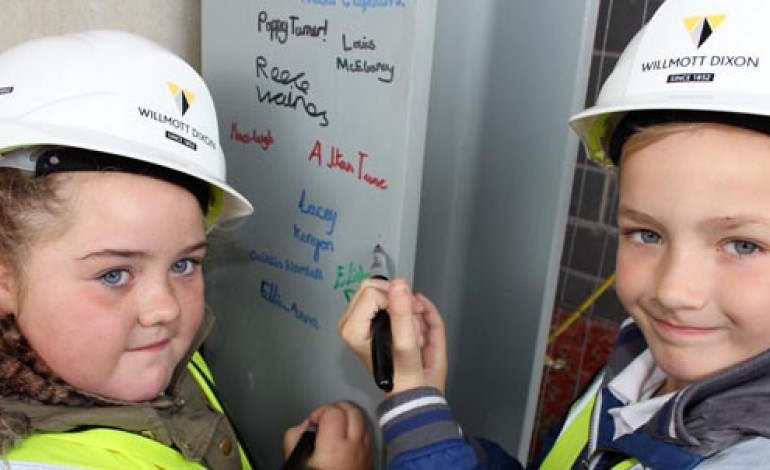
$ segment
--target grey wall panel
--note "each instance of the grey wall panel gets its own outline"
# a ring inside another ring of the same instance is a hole
[[[435,299],[447,321],[450,349],[449,399],[466,432],[491,437],[522,458],[526,457],[536,406],[547,333],[550,321],[578,142],[567,126],[568,117],[583,106],[599,0],[571,1],[479,1],[469,10],[464,2],[444,0],[439,5],[435,57],[415,277],[416,286]]]
[[[255,211],[232,236],[234,242],[211,256],[207,274],[208,300],[220,321],[206,345],[206,356],[217,377],[220,389],[260,466],[278,468],[283,430],[302,421],[320,403],[346,399],[365,407],[370,417],[381,395],[372,378],[341,339],[335,327],[358,283],[368,276],[375,244],[383,245],[397,274],[412,279],[416,245],[436,6],[435,0],[369,4],[361,2],[287,2],[283,0],[207,0],[202,3],[203,72],[219,110],[221,145],[228,159],[229,181],[254,203]],[[256,145],[253,136],[269,134],[271,145]]]

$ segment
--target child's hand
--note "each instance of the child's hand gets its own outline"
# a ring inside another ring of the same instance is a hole
[[[324,405],[314,410],[308,418],[298,425],[287,429],[284,435],[284,458],[288,457],[309,423],[317,423],[317,431],[314,451],[307,463],[307,467],[322,470],[371,470],[373,465],[371,446],[365,419],[359,408],[348,402],[338,402]]]
[[[446,352],[446,341],[444,324],[434,304],[422,294],[413,295],[409,286],[405,279],[400,278],[389,281],[370,279],[363,281],[338,324],[338,329],[345,342],[358,356],[371,372],[371,340],[370,323],[379,309],[386,309],[390,316],[393,341],[394,381],[393,394],[422,386],[432,386],[444,392],[447,369]]]

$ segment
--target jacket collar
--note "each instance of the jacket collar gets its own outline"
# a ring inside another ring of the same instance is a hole
[[[692,454],[708,457],[746,438],[758,436],[770,437],[770,415],[761,411],[759,406],[770,401],[770,349],[705,380],[689,386],[677,392],[653,417],[641,430],[648,436],[676,446]],[[648,347],[636,323],[628,322],[622,326],[615,349],[612,354],[604,381],[605,385],[634,358]]]

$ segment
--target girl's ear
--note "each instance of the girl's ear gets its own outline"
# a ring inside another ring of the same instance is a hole
[[[16,314],[18,303],[18,285],[15,271],[8,262],[0,261],[0,316],[3,316],[7,314]]]

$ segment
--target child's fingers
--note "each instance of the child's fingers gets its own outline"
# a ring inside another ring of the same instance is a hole
[[[340,334],[345,342],[359,357],[370,370],[371,368],[370,348],[371,336],[371,322],[378,310],[387,308],[388,304],[387,290],[389,281],[368,279],[362,282],[339,321],[337,327]]]
[[[390,315],[393,341],[394,376],[394,387],[391,393],[395,393],[424,385],[423,370],[420,348],[420,329],[414,311],[414,298],[406,279],[399,278],[391,281],[388,293],[389,304],[388,311]]]
[[[288,428],[284,433],[283,442],[284,454],[284,458],[288,457],[292,450],[296,445],[305,429],[306,429],[309,423],[309,419],[305,419],[303,422],[295,426]]]
[[[425,330],[428,337],[427,339],[434,347],[446,351],[446,331],[445,324],[438,310],[431,300],[419,292],[416,296],[418,303],[423,306],[421,313],[422,318],[426,327]]]
[[[315,450],[307,465],[312,468],[337,469],[342,470],[368,468],[371,464],[371,448],[365,420],[359,408],[349,402],[339,402],[325,405],[312,414],[318,418],[318,426]]]
[[[445,389],[445,384],[448,367],[448,363],[446,351],[446,331],[444,322],[436,307],[428,298],[421,294],[417,294],[417,301],[423,306],[420,310],[424,334],[425,343],[422,349],[423,354],[422,358],[425,373],[425,377],[429,385],[439,389],[443,393]]]
[[[363,438],[367,431],[366,424],[359,408],[351,403],[345,401],[341,401],[325,406],[321,411],[318,418],[319,428],[319,441],[322,442],[326,439],[339,441],[348,440],[358,441]]]

